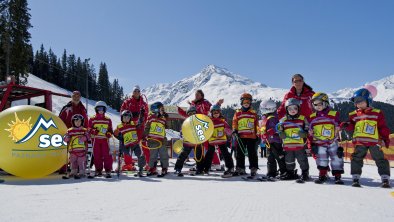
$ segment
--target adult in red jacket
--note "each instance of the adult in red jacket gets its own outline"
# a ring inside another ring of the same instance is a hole
[[[63,121],[66,125],[68,129],[72,127],[72,123],[71,119],[75,114],[79,114],[83,116],[84,118],[83,127],[87,128],[88,119],[87,114],[86,108],[85,107],[80,100],[81,98],[81,93],[78,91],[74,91],[71,97],[71,101],[66,104],[62,109],[59,114],[59,116]]]
[[[283,118],[286,114],[285,104],[288,99],[293,98],[294,98],[301,101],[300,112],[300,114],[308,118],[313,112],[313,110],[311,104],[311,99],[314,94],[313,90],[309,85],[304,82],[304,77],[300,74],[295,74],[292,78],[292,87],[290,90],[285,96],[279,108],[278,109],[278,113],[279,119]]]
[[[133,89],[132,97],[125,100],[121,106],[120,111],[121,114],[124,110],[129,110],[132,114],[132,121],[136,122],[137,124],[137,132],[138,140],[141,141],[143,134],[146,122],[147,122],[148,114],[149,110],[148,106],[147,101],[144,101],[143,96],[142,98],[140,88],[137,84]],[[147,161],[150,157],[149,153],[149,149],[143,148],[143,152]],[[143,147],[147,147],[146,143]]]
[[[200,114],[208,115],[210,111],[212,105],[209,101],[205,99],[205,95],[201,89],[198,89],[195,94],[195,98],[192,102],[188,102],[190,106],[192,106],[196,107],[197,112],[195,113]],[[213,167],[220,167],[220,160],[218,155],[214,155],[212,161]],[[188,117],[187,112],[182,109],[178,106],[178,113],[182,116],[186,118]],[[224,101],[225,100],[221,99],[217,102],[217,105],[221,106],[221,105]],[[207,151],[208,147],[208,142],[204,143],[204,147]]]

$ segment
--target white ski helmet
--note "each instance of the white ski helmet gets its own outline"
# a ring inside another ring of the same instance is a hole
[[[277,106],[275,102],[273,100],[269,99],[270,100],[265,100],[260,103],[260,111],[262,115],[265,115],[266,114],[275,112],[277,108]]]
[[[98,101],[97,103],[96,101],[95,108],[94,106],[96,113],[98,112],[97,108],[100,107],[104,107],[104,112],[106,112],[107,108],[107,104],[103,101]]]

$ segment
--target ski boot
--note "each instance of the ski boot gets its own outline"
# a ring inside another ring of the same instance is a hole
[[[340,175],[335,175],[335,184],[342,185],[344,184],[343,180],[341,179],[341,175],[339,174]]]
[[[318,179],[314,180],[314,183],[318,184],[322,184],[327,181],[327,176],[325,175],[319,175]]]
[[[381,187],[384,188],[391,188],[391,187],[389,179],[383,179],[382,182]]]
[[[109,171],[110,172],[106,172],[105,178],[109,179],[112,178],[111,172]]]
[[[157,177],[164,177],[166,174],[167,176],[168,170],[167,168],[162,168],[161,174],[157,175]]]
[[[100,171],[97,172],[96,171],[94,177],[102,177],[103,175],[104,174]]]
[[[300,183],[305,183],[305,182],[310,180],[309,173],[309,171],[303,171],[301,177],[295,182]]]
[[[232,177],[234,172],[234,168],[230,168],[225,171],[224,172],[222,176],[220,177],[224,178],[227,178]]]
[[[246,173],[245,169],[244,169],[237,167],[235,171],[233,172],[233,176],[241,176],[246,175]]]
[[[149,176],[158,175],[158,174],[155,167],[151,167],[153,168],[150,168],[147,174],[147,176]]]
[[[353,179],[352,187],[361,187],[360,182],[359,184],[359,179]]]
[[[292,170],[294,171],[288,171],[282,174],[281,173],[280,179],[283,180],[293,180],[298,179],[297,170]]]
[[[180,169],[175,169],[174,175],[175,174],[179,177],[183,177],[184,175]]]

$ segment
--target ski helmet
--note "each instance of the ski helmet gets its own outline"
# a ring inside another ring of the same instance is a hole
[[[130,120],[131,122],[132,114],[129,110],[124,110],[123,112],[122,110],[121,116],[121,120],[123,123],[123,117],[128,116],[130,117]]]
[[[217,111],[221,112],[221,107],[219,105],[215,104],[216,105],[212,105],[210,109],[211,114],[213,111]]]
[[[266,114],[275,112],[277,108],[277,106],[275,102],[273,100],[269,99],[269,100],[262,101],[260,104],[260,111],[262,115],[265,115]]]
[[[285,103],[285,105],[286,111],[288,107],[294,105],[298,107],[299,108],[300,108],[301,102],[300,100],[293,98],[288,99]]]
[[[312,105],[315,101],[321,101],[323,103],[323,107],[324,109],[329,106],[329,98],[327,94],[326,93],[318,92],[316,93],[312,96],[311,101]]]
[[[103,107],[105,113],[107,109],[107,104],[103,101],[98,101],[97,103],[96,101],[95,108],[94,106],[96,113],[98,113],[98,109],[99,107]]]
[[[152,104],[151,107],[151,111],[156,114],[158,114],[160,112],[160,108],[164,106],[161,102],[156,102]]]
[[[74,114],[72,117],[72,126],[75,127],[76,127],[75,125],[75,121],[77,120],[81,120],[81,127],[84,123],[84,117],[80,114]]]
[[[355,103],[355,104],[360,102],[365,101],[367,102],[368,106],[371,106],[373,101],[372,95],[368,89],[363,88],[354,92],[354,93],[350,100],[351,100],[351,102]]]
[[[249,100],[251,103],[253,98],[251,94],[247,93],[243,93],[240,98],[240,102],[242,106],[244,100]]]
[[[194,106],[190,106],[187,110],[186,112],[189,116],[189,113],[193,112],[196,113],[197,111],[196,107]]]

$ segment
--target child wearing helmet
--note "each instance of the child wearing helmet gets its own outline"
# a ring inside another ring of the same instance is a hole
[[[208,140],[209,144],[208,149],[205,155],[204,164],[204,173],[208,174],[212,164],[212,159],[215,154],[215,150],[218,148],[223,156],[227,170],[224,172],[223,177],[230,176],[234,171],[234,164],[231,155],[228,151],[227,146],[227,137],[231,136],[231,129],[225,119],[222,115],[221,111],[221,107],[218,105],[212,105],[210,111],[210,117],[213,122],[214,126],[214,131],[212,137]]]
[[[269,99],[261,102],[260,105],[260,111],[263,118],[261,121],[259,135],[263,143],[265,143],[268,148],[267,169],[267,180],[274,180],[278,175],[277,165],[279,167],[279,171],[281,176],[285,175],[286,171],[285,154],[283,150],[282,141],[279,136],[276,132],[275,128],[279,121],[277,111],[277,104],[273,100]]]
[[[295,160],[297,159],[298,162],[302,171],[302,176],[296,181],[299,183],[303,183],[309,180],[309,165],[307,155],[305,149],[305,143],[309,126],[308,120],[304,116],[300,114],[300,100],[290,98],[285,102],[286,115],[279,121],[278,128],[279,135],[283,142],[283,147],[285,151],[285,158],[287,173],[280,179],[288,180],[297,179],[298,177],[295,168],[296,167]]]
[[[327,173],[329,169],[329,158],[332,173],[335,178],[335,184],[343,184],[341,176],[344,172],[343,147],[338,147],[337,136],[339,132],[339,112],[332,110],[329,105],[329,98],[327,94],[321,92],[317,92],[312,96],[311,103],[315,111],[310,117],[310,128],[309,132],[312,143],[312,152],[316,157],[316,163],[319,170],[319,177],[314,182],[318,184],[321,184],[327,181]]]
[[[148,176],[157,175],[155,164],[157,161],[159,154],[162,169],[161,174],[157,176],[161,177],[166,175],[168,171],[169,162],[169,158],[166,146],[166,132],[165,130],[167,125],[166,123],[168,116],[164,109],[164,105],[160,102],[157,102],[151,105],[151,113],[148,117],[148,120],[144,132],[144,137],[147,141],[148,147],[150,150],[149,169]]]
[[[68,151],[70,154],[69,160],[71,169],[70,175],[62,178],[67,179],[70,177],[74,177],[74,179],[80,179],[81,177],[85,177],[86,161],[87,141],[90,140],[88,130],[82,126],[84,122],[84,117],[80,114],[74,114],[71,119],[72,127],[68,129],[64,137],[64,141],[68,144]]]
[[[255,177],[257,173],[258,165],[258,159],[256,147],[257,140],[258,122],[257,115],[256,111],[252,107],[252,95],[248,93],[243,93],[240,98],[240,102],[241,108],[236,111],[234,115],[232,123],[233,131],[233,135],[237,138],[238,142],[238,146],[236,154],[236,170],[233,175],[242,175],[246,174],[245,169],[245,157],[247,154],[249,161],[249,168],[251,172],[250,177]]]
[[[123,153],[124,159],[124,164],[121,169],[123,171],[132,171],[134,167],[132,160],[132,153],[134,152],[138,159],[138,164],[139,170],[136,176],[142,176],[143,167],[145,166],[146,162],[145,157],[142,153],[141,146],[140,148],[136,124],[136,122],[132,120],[132,113],[128,110],[124,110],[121,114],[121,124],[118,125],[114,132],[114,136],[119,139],[119,141],[123,143],[123,150],[118,151]]]
[[[107,108],[107,104],[102,101],[98,101],[95,105],[94,110],[95,108],[96,115],[89,119],[89,131],[91,136],[93,140],[93,150],[95,170],[95,176],[103,176],[102,172],[104,168],[106,173],[105,178],[111,178],[112,164],[113,160],[110,154],[109,140],[112,136],[113,132],[112,123],[111,119],[105,115]]]
[[[194,157],[196,161],[196,173],[191,175],[198,175],[203,173],[204,165],[203,149],[203,145],[197,145],[187,141],[188,140],[184,140],[183,143],[183,147],[182,151],[178,157],[174,168],[175,172],[173,172],[179,176],[179,177],[183,177],[184,176],[182,172],[182,170],[184,163],[189,156],[190,152],[194,149],[195,149],[195,157]],[[187,110],[186,112],[188,116],[191,116],[197,114],[197,110],[195,106],[190,106]],[[182,133],[181,131],[181,135],[182,137]]]
[[[386,188],[390,188],[390,166],[388,160],[386,159],[382,149],[382,140],[387,149],[389,148],[390,142],[389,136],[390,132],[387,126],[383,112],[379,109],[372,107],[372,95],[368,90],[363,88],[356,91],[351,99],[357,109],[349,114],[349,121],[341,124],[341,127],[353,132],[353,143],[355,147],[351,160],[351,173],[353,178],[353,182],[352,186],[357,187],[361,187],[359,180],[361,176],[363,164],[363,160],[369,151],[378,168],[378,171],[382,181],[381,187]]]

